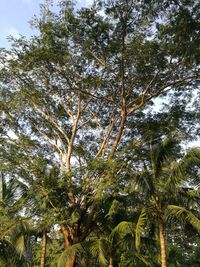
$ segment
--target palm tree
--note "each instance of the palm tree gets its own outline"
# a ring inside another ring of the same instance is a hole
[[[20,214],[22,207],[22,200],[18,194],[17,185],[14,179],[10,179],[8,182],[2,175],[1,182],[1,189],[0,212],[1,221],[0,234],[1,252],[1,256],[2,266],[11,266],[28,266],[32,266],[32,255],[30,247],[30,230],[31,228],[30,223],[27,219],[22,217]]]
[[[185,204],[181,200],[183,197],[183,191],[187,189],[188,175],[187,171],[191,166],[200,164],[200,149],[193,149],[186,154],[182,159],[176,160],[176,149],[175,142],[169,138],[165,138],[162,142],[152,145],[150,149],[150,157],[148,160],[144,160],[143,165],[141,170],[141,164],[136,176],[135,183],[135,190],[143,190],[144,207],[138,220],[136,227],[136,237],[135,241],[138,252],[140,248],[140,238],[147,224],[147,219],[152,219],[158,228],[160,248],[161,264],[162,267],[167,267],[166,252],[166,235],[165,231],[166,227],[166,213],[170,217],[177,217],[183,219],[195,227],[200,232],[200,221],[193,211],[186,209],[192,207],[178,206],[181,204]],[[188,190],[191,192],[195,190]]]

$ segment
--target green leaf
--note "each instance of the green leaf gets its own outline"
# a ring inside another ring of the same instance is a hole
[[[144,231],[144,229],[146,222],[147,219],[146,212],[145,208],[143,208],[137,222],[135,232],[135,243],[136,249],[139,253],[140,249],[140,246],[141,236]]]
[[[98,260],[98,261],[102,266],[106,266],[108,262],[106,258],[109,246],[109,241],[107,239],[103,238],[97,238],[93,240],[91,244],[90,251],[93,254],[91,255],[97,256]]]
[[[170,217],[175,217],[184,221],[185,221],[190,224],[200,233],[200,219],[194,215],[191,211],[189,211],[186,209],[182,207],[174,205],[168,205],[167,208],[167,216]]]
[[[20,256],[21,259],[22,255],[26,254],[25,253],[26,248],[25,247],[25,239],[24,235],[20,235],[22,236],[19,236],[17,240],[15,245],[16,247],[16,249]]]
[[[133,236],[134,234],[134,225],[135,227],[134,223],[125,221],[120,222],[112,231],[111,236],[113,239],[115,235],[118,234],[123,238],[124,236],[129,235],[129,234]]]

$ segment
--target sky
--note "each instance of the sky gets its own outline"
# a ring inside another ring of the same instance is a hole
[[[7,36],[11,35],[15,37],[19,37],[20,34],[30,37],[34,32],[30,27],[29,23],[28,23],[34,15],[38,15],[39,13],[40,8],[39,7],[43,0],[0,0],[0,48],[9,48],[9,43],[7,39]],[[92,1],[90,0],[77,0],[77,4],[80,6],[85,6],[89,5]],[[55,4],[59,0],[54,0]]]

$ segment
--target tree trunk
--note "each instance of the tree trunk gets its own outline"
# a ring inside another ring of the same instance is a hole
[[[109,267],[113,267],[113,260],[112,255],[109,260]]]
[[[44,229],[42,233],[41,249],[41,254],[40,263],[40,267],[44,267],[45,266],[45,262],[46,248],[46,232]]]
[[[164,226],[162,220],[159,220],[159,234],[160,242],[161,258],[161,265],[162,267],[166,267],[167,266],[166,257],[166,248],[165,237]]]
[[[68,232],[64,225],[61,225],[61,229],[63,236],[64,240],[64,244],[66,252],[68,252],[69,249],[71,245],[68,239]],[[67,259],[65,267],[75,267],[75,254],[73,253],[69,259]]]
[[[75,256],[72,256],[72,258],[68,260],[67,259],[66,266],[67,267],[75,267]]]
[[[32,252],[31,239],[30,235],[28,234],[26,237],[26,258],[28,262],[28,266],[31,267],[33,266],[33,256]]]

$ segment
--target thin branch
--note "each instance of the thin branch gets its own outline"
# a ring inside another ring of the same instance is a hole
[[[61,161],[61,169],[63,169],[63,165],[64,159],[63,151],[60,149],[58,145],[49,138],[47,134],[46,134],[37,127],[36,128],[41,135],[45,137],[52,146],[58,151]]]
[[[185,83],[186,81],[191,80],[194,78],[198,78],[200,76],[196,75],[191,76],[187,77],[186,77],[180,80],[175,81],[161,86],[158,90],[152,93],[148,98],[144,99],[142,98],[141,102],[136,106],[132,107],[127,113],[128,117],[130,115],[137,110],[142,107],[153,98],[158,97],[156,96],[160,95],[160,94],[172,89],[173,86],[177,86]],[[168,90],[165,90],[166,89]]]
[[[78,108],[76,120],[75,119],[72,131],[72,134],[68,144],[68,149],[66,159],[66,170],[67,174],[70,174],[70,160],[72,152],[73,145],[76,135],[78,128],[78,123],[80,118],[81,112],[81,100],[79,96],[78,103]]]
[[[69,145],[70,140],[69,139],[69,138],[64,131],[54,120],[50,115],[48,115],[43,111],[34,103],[33,104],[34,108],[48,121],[54,125],[57,130],[61,133],[66,140]]]
[[[110,126],[101,145],[99,150],[97,154],[96,153],[96,157],[100,156],[103,152],[104,151],[110,137],[112,131],[119,117],[119,114],[117,114],[110,125]]]
[[[146,94],[150,88],[152,84],[157,77],[160,71],[158,71],[153,77],[148,84],[142,94],[142,102],[143,102],[146,95]]]

